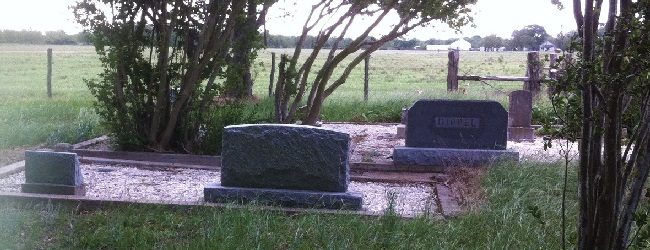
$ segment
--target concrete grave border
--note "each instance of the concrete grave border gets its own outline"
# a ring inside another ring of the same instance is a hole
[[[396,165],[384,163],[350,162],[350,179],[356,181],[368,181],[392,183],[415,183],[432,185],[433,190],[439,199],[438,208],[441,215],[434,215],[433,219],[442,219],[464,214],[459,204],[450,197],[451,190],[444,185],[448,177],[445,173],[447,167],[439,166]],[[74,144],[72,152],[78,154],[81,163],[117,164],[156,169],[169,167],[178,168],[198,169],[218,171],[220,167],[220,156],[202,156],[178,154],[167,154],[136,152],[121,152],[83,149],[103,141],[109,137],[104,136]],[[107,208],[131,205],[167,205],[171,207],[182,207],[205,206],[220,208],[250,208],[250,205],[218,204],[201,202],[189,203],[185,202],[135,201],[123,199],[103,199],[73,195],[62,195],[0,192],[0,201],[23,203],[49,203],[74,206],[83,209]],[[371,217],[379,217],[384,214],[362,211],[317,209],[309,208],[283,208],[268,206],[255,206],[255,209],[277,211],[283,211],[288,214],[310,213],[314,212],[328,214],[350,214]],[[24,170],[24,160],[0,168],[0,179]],[[206,161],[217,164],[204,165]],[[187,164],[183,162],[191,162],[195,164]],[[405,218],[411,218],[408,216],[401,216]]]

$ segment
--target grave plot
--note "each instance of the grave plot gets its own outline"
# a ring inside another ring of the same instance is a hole
[[[404,139],[395,138],[397,124],[366,124],[332,123],[322,127],[351,134],[350,181],[347,191],[363,193],[362,214],[382,214],[388,206],[390,197],[394,199],[395,211],[402,216],[416,216],[427,212],[434,216],[455,214],[461,211],[453,197],[454,193],[447,184],[447,176],[438,169],[427,167],[392,165],[392,147],[404,145]],[[159,202],[171,204],[204,204],[203,189],[207,183],[216,183],[220,182],[219,164],[209,164],[215,159],[210,157],[195,157],[184,160],[174,155],[114,152],[106,151],[102,143],[96,143],[94,149],[73,150],[80,153],[81,169],[86,190],[86,199],[143,202]],[[542,138],[537,138],[533,141],[517,142],[508,142],[507,149],[519,152],[520,161],[555,161],[561,158],[563,140],[554,141],[555,146],[547,151],[543,149]],[[21,185],[25,182],[24,172],[17,167],[18,163],[9,168],[0,168],[0,196],[6,196],[20,194]],[[573,145],[569,152],[574,152],[578,149]]]
[[[194,165],[186,169],[177,162],[157,163],[140,158],[133,160],[97,158],[98,154],[90,156],[81,156],[81,170],[86,189],[86,197],[93,199],[112,200],[126,200],[140,202],[155,201],[176,204],[190,203],[195,204],[203,203],[203,189],[207,183],[219,183],[221,177],[217,166],[203,166],[203,170]],[[350,176],[351,181],[348,186],[348,191],[363,194],[362,214],[381,214],[387,209],[389,202],[393,204],[397,213],[403,216],[416,216],[426,212],[433,216],[458,213],[458,207],[447,206],[452,202],[449,198],[443,201],[437,196],[438,190],[447,188],[438,184],[444,179],[444,175],[437,173],[400,173],[401,169],[392,169],[388,171],[376,171],[386,166],[381,164],[375,165],[371,162],[352,162]],[[367,125],[360,130],[367,135],[362,139],[352,144],[370,148],[371,140],[389,138],[390,131],[395,132],[394,125]],[[24,181],[24,173],[21,172],[0,180],[0,192],[20,192],[20,186]],[[337,124],[333,127],[358,127],[363,125]],[[364,151],[355,151],[353,147],[351,157],[359,157]],[[168,155],[154,158],[169,158]],[[379,159],[387,159],[384,154]]]

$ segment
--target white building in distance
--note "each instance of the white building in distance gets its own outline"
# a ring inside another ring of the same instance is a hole
[[[426,50],[429,51],[448,51],[450,49],[450,45],[426,45]]]
[[[431,51],[439,51],[458,50],[467,51],[471,49],[471,44],[463,39],[460,39],[456,41],[449,45],[426,45],[426,50]]]
[[[449,44],[450,49],[457,50],[467,51],[470,50],[471,46],[471,44],[463,39],[459,39],[451,44],[450,46]]]

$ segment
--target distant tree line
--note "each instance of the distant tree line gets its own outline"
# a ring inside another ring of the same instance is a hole
[[[496,35],[491,35],[483,37],[479,36],[465,37],[463,39],[469,42],[474,49],[482,48],[486,51],[507,50],[511,51],[532,50],[539,50],[541,45],[547,41],[552,43],[555,47],[563,50],[567,48],[570,39],[575,33],[575,31],[564,34],[558,34],[555,38],[549,35],[542,26],[536,25],[528,25],[519,30],[515,30],[510,38],[503,38]],[[452,43],[459,38],[441,39],[432,38],[427,40],[420,40],[416,38],[408,39],[401,38],[386,43],[379,49],[388,50],[422,50],[426,49],[426,45],[447,45]],[[273,35],[266,35],[266,44],[268,48],[295,48],[298,38],[295,36]],[[302,45],[302,49],[311,49],[318,37],[308,36]],[[332,36],[326,44],[324,48],[331,48],[331,46],[337,38]],[[345,38],[340,42],[345,46],[353,40],[349,38]]]
[[[473,48],[482,48],[486,51],[493,51],[502,49],[509,50],[538,50],[543,43],[548,41],[554,44],[555,48],[564,49],[568,47],[570,38],[576,34],[574,30],[564,34],[559,34],[554,37],[548,34],[542,26],[536,25],[528,25],[519,30],[515,30],[510,38],[503,38],[496,35],[464,37],[463,39],[469,42]],[[33,44],[71,45],[80,44],[86,45],[90,43],[87,35],[82,32],[70,35],[61,30],[44,32],[28,30],[17,31],[11,30],[0,30],[0,43]],[[446,45],[458,40],[457,38],[447,39],[439,39],[433,38],[426,40],[413,39],[397,39],[386,43],[379,49],[386,50],[407,50],[426,49],[426,45]],[[291,36],[267,34],[265,39],[266,47],[271,48],[294,48],[298,40],[298,36]],[[302,49],[312,49],[318,38],[313,36],[307,36],[302,44]],[[331,37],[323,48],[329,48],[337,41],[338,37]],[[349,45],[353,40],[350,38],[344,38],[339,43],[339,47]]]
[[[64,45],[89,44],[87,37],[83,32],[77,34],[69,35],[62,30],[56,31],[49,31],[45,32],[29,30],[23,30],[19,31],[11,30],[0,30],[0,43],[30,44],[41,44]]]

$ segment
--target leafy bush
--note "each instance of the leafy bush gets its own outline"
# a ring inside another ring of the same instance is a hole
[[[247,104],[239,102],[222,106],[214,106],[207,112],[206,123],[200,129],[200,134],[199,145],[197,153],[204,155],[220,155],[222,147],[222,139],[224,127],[237,124],[250,124],[262,122],[270,122],[272,119],[272,114],[270,113],[265,117],[260,117],[260,114],[265,114],[259,111],[261,105],[257,104]]]
[[[46,141],[46,145],[50,146],[59,143],[75,143],[93,138],[98,136],[101,134],[100,123],[100,117],[89,109],[81,108],[78,117],[74,123],[61,125],[58,129],[49,136]]]
[[[532,124],[540,125],[547,124],[551,124],[558,125],[557,122],[557,118],[555,114],[554,113],[553,108],[554,107],[536,104],[532,106]]]
[[[399,122],[401,119],[401,113],[402,107],[408,106],[412,104],[409,100],[390,100],[389,101],[375,102],[371,102],[367,103],[359,101],[355,102],[331,102],[324,106],[321,117],[323,121],[332,122],[363,122],[386,123],[390,123]]]

